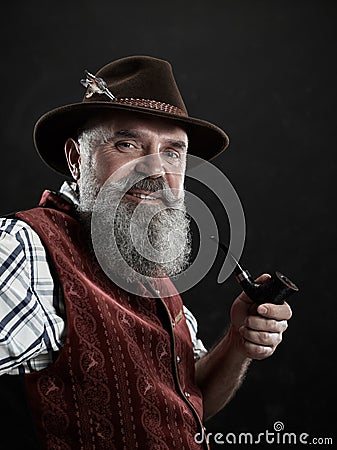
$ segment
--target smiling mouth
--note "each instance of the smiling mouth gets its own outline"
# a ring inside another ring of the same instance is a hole
[[[149,201],[153,201],[160,200],[160,197],[151,192],[139,191],[131,191],[133,190],[129,191],[125,194],[129,197],[133,197],[134,200],[139,201],[144,200]]]

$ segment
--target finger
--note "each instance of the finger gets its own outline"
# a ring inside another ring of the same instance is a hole
[[[258,331],[265,331],[270,332],[283,333],[287,329],[288,325],[287,320],[277,320],[273,319],[265,318],[259,315],[251,315],[247,317],[245,325],[249,328]]]
[[[259,331],[253,330],[244,326],[240,328],[240,333],[244,338],[245,340],[250,342],[253,344],[265,346],[276,347],[282,340],[282,333],[273,333],[265,331]]]
[[[252,358],[250,359],[260,360],[268,357],[272,355],[275,349],[275,348],[267,346],[257,345],[248,341],[244,340],[244,345],[246,352],[247,357]]]
[[[267,273],[263,273],[265,274],[261,274],[257,279],[256,277],[255,282],[259,283],[263,283],[272,277],[271,276],[271,275]]]
[[[277,305],[269,303],[264,303],[258,306],[257,311],[259,314],[265,317],[277,320],[289,320],[292,316],[292,311],[288,303],[285,302],[281,305]]]

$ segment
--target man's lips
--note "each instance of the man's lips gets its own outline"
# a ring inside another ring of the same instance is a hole
[[[147,191],[141,190],[129,190],[126,194],[126,196],[131,197],[136,201],[144,201],[142,200],[149,201],[157,201],[161,199],[160,195],[158,193],[154,192]]]

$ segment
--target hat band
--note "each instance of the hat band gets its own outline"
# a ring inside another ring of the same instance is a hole
[[[180,116],[186,116],[187,118],[187,113],[181,109],[175,106],[165,103],[154,100],[139,98],[115,98],[114,103],[124,104],[127,105],[139,107],[143,107],[157,110]]]

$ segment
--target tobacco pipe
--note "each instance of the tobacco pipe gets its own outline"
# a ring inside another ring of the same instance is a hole
[[[246,269],[243,269],[234,256],[229,252],[229,248],[223,243],[217,240],[214,235],[209,237],[217,242],[219,246],[229,257],[234,267],[234,273],[238,282],[250,299],[258,305],[264,303],[283,304],[288,297],[298,291],[299,289],[290,279],[278,271],[274,272],[269,279],[262,283],[257,283]]]

